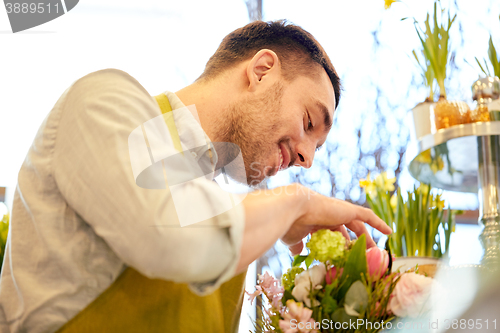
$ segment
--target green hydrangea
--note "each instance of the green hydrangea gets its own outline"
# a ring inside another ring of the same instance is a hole
[[[295,284],[295,276],[299,274],[304,271],[304,269],[300,267],[296,266],[287,270],[287,272],[282,275],[282,286],[287,290],[291,291],[293,288]]]
[[[344,257],[346,240],[340,232],[334,231],[336,232],[326,229],[322,229],[312,234],[311,238],[307,244],[310,251],[310,256],[314,259],[323,262],[329,261],[333,263]]]

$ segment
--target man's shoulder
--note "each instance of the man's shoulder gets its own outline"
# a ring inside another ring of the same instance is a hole
[[[131,75],[124,71],[119,69],[111,68],[107,68],[109,69],[104,69],[93,72],[86,75],[76,81],[77,82],[84,80],[102,79],[119,80],[124,80],[128,81],[131,80],[136,81]]]
[[[134,78],[126,72],[118,69],[109,68],[93,72],[84,76],[73,83],[70,89],[73,90],[77,90],[82,93],[91,93],[102,92],[105,90],[114,90],[126,92],[133,90],[150,96],[144,87]]]
[[[104,69],[93,72],[86,75],[75,81],[75,84],[80,82],[95,81],[100,81],[107,80],[115,82],[121,82],[119,81],[127,82],[138,83],[138,81],[126,72],[121,70],[112,68],[107,68],[109,69]]]
[[[115,114],[117,118],[122,119],[124,114],[128,115],[127,119],[131,120],[135,117],[137,121],[142,121],[161,114],[159,110],[158,105],[154,99],[138,81],[129,74],[123,71],[115,69],[104,69],[89,74],[75,81],[66,91],[61,98],[62,108],[64,114],[70,113],[74,117],[79,118],[97,117],[105,114],[109,116]]]

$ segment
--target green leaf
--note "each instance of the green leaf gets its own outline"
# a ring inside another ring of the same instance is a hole
[[[292,261],[292,266],[300,266],[300,264],[306,260],[308,256],[304,255],[296,255],[294,258],[293,263]]]
[[[418,26],[415,20],[415,28],[422,45],[424,57],[425,57],[427,68],[423,74],[427,81],[426,85],[431,89],[430,93],[431,97],[433,95],[432,86],[435,78],[437,82],[440,90],[440,94],[446,96],[444,82],[446,78],[446,67],[449,56],[449,31],[456,18],[455,14],[452,19],[448,11],[448,20],[446,21],[443,19],[444,9],[437,11],[437,1],[435,1],[432,22],[428,12],[424,23],[425,31],[422,31]],[[441,21],[445,23],[440,25],[437,18],[438,14],[442,17]],[[447,22],[447,27],[445,27],[446,22]]]
[[[358,239],[353,246],[349,253],[345,264],[344,269],[342,276],[342,282],[346,282],[342,286],[339,291],[339,297],[336,299],[343,299],[349,288],[354,282],[361,279],[361,274],[366,275],[367,271],[366,246],[366,238],[363,233]]]
[[[454,227],[453,225],[454,223],[453,213],[450,207],[448,207],[448,212],[447,210],[448,216],[447,223],[447,228],[444,228],[444,224],[443,227],[445,231],[445,250],[444,254],[447,255],[448,253],[451,235],[452,231]]]
[[[290,290],[285,290],[283,294],[283,296],[281,300],[283,305],[286,305],[286,302],[291,299],[295,301],[297,301],[292,294]]]
[[[342,323],[346,322],[349,323],[357,320],[357,317],[347,315],[344,308],[339,308],[332,314],[331,318],[334,322],[338,322]]]
[[[371,197],[367,194],[366,197],[366,199],[370,207],[374,212],[376,215],[382,219],[383,219],[383,216],[381,211],[380,210],[381,206],[380,208],[377,204],[375,204]]]
[[[339,280],[338,279],[334,279],[331,284],[327,284],[325,288],[325,295],[331,295],[333,290],[338,286],[339,282]]]
[[[337,302],[332,296],[328,295],[327,295],[322,299],[321,304],[322,306],[324,311],[329,314],[331,314],[335,311],[337,310],[338,306]]]
[[[485,70],[481,64],[477,57],[475,57],[475,59],[481,70],[484,74],[488,76],[490,75],[489,73],[489,68],[488,68],[486,63],[485,62],[485,66],[488,70],[488,71]]]
[[[344,305],[349,307],[360,313],[367,307],[368,303],[368,294],[365,285],[359,280],[354,282],[346,293]]]
[[[490,73],[489,66],[487,64],[486,60],[484,60],[485,67],[487,68],[488,74],[486,75],[490,76],[491,74]],[[493,68],[495,68],[494,65]]]
[[[500,77],[500,61],[499,61],[495,47],[493,43],[491,35],[490,34],[489,45],[488,54],[491,64],[492,64],[495,76],[496,76]]]
[[[312,263],[314,259],[313,257],[309,256],[307,256],[307,258],[305,260],[306,267],[309,268],[309,267]]]

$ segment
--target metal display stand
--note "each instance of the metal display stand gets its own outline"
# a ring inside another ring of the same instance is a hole
[[[500,167],[500,121],[493,121],[459,125],[440,130],[435,133],[424,136],[416,145],[408,150],[408,155],[413,156],[409,165],[410,174],[420,182],[429,183],[434,187],[452,191],[477,193],[479,201],[479,221],[484,227],[479,238],[484,249],[484,255],[480,263],[487,267],[498,267],[500,260],[500,197],[499,193]]]

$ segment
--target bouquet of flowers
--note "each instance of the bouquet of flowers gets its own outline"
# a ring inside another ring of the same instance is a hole
[[[297,333],[302,332],[378,332],[384,329],[392,329],[392,320],[398,317],[419,317],[428,310],[428,301],[434,280],[415,272],[391,273],[392,257],[388,252],[376,247],[366,250],[366,239],[364,235],[353,241],[347,241],[340,232],[324,229],[313,233],[307,245],[310,252],[307,256],[296,256],[291,267],[282,277],[280,282],[267,273],[260,276],[254,292],[249,294],[251,302],[256,297],[262,297],[263,310],[260,311],[260,317],[255,324],[255,332]]]

